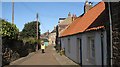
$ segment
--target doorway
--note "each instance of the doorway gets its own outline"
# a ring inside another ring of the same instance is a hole
[[[81,66],[82,64],[82,42],[81,38],[77,38],[77,46],[76,44],[77,48],[77,61]]]

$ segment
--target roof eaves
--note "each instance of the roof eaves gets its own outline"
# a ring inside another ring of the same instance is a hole
[[[98,30],[106,27],[103,26],[97,26],[99,27],[94,27],[84,30],[86,31],[97,30]]]

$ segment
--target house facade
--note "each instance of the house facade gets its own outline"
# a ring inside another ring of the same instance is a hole
[[[49,45],[55,45],[56,35],[56,27],[54,27],[53,31],[49,33],[49,39],[48,37],[49,43]]]
[[[88,32],[81,34],[74,35],[72,36],[62,37],[61,39],[62,49],[66,50],[65,51],[65,55],[71,59],[72,60],[79,64],[86,65],[101,65],[102,63],[102,61],[104,61],[104,63],[105,65],[107,60],[105,59],[107,58],[106,53],[107,53],[106,50],[107,52],[106,48],[107,44],[106,46],[106,32],[104,31],[100,32],[102,31],[100,30],[96,31]],[[104,59],[102,60],[102,55],[103,55]],[[104,53],[102,54],[102,51],[101,53],[102,49]],[[102,45],[104,46],[101,46]]]
[[[70,24],[73,22],[71,21],[75,21],[73,20],[77,18],[77,17],[74,13],[72,16],[70,12],[69,11],[68,16],[67,18],[59,18],[58,27],[58,31],[59,33],[63,30]]]
[[[59,18],[59,20],[58,24],[56,28],[56,48],[59,52],[61,49],[61,43],[59,37],[61,35],[59,35],[68,25],[72,23],[72,21],[74,21],[77,17],[74,13],[72,16],[70,12],[69,11],[68,16],[67,18]]]
[[[61,45],[62,48],[60,48],[65,50],[65,55],[75,62],[80,64],[83,65],[107,65],[107,37],[105,24],[108,23],[108,19],[107,17],[106,19],[107,15],[105,8],[105,4],[102,0],[102,2],[100,2],[96,5],[88,9],[85,12],[82,16],[80,16],[71,23],[60,35]],[[85,5],[88,4],[92,4],[86,2]],[[86,7],[83,8],[86,10]]]

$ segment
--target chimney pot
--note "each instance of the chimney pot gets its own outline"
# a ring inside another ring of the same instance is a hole
[[[77,17],[76,14],[73,16]]]
[[[94,3],[90,2],[89,1],[89,5],[92,5]]]
[[[88,3],[89,5],[88,0],[86,0],[85,3],[85,5],[88,5]]]
[[[74,13],[72,16],[73,17],[75,17]]]

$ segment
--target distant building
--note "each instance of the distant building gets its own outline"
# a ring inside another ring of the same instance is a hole
[[[49,33],[49,44],[51,45],[55,45],[56,35],[56,27],[54,27],[53,31]]]
[[[59,18],[58,27],[58,31],[59,33],[65,29],[68,25],[72,23],[72,21],[74,21],[77,17],[75,14],[71,15],[70,11],[67,18]]]
[[[48,39],[49,37],[49,31],[46,32],[42,34],[41,34],[40,38],[43,39]]]
[[[56,28],[56,47],[58,51],[62,50],[60,49],[61,47],[60,43],[61,43],[58,37],[59,37],[59,35],[66,27],[72,23],[72,21],[74,21],[77,17],[74,13],[72,16],[70,12],[69,11],[68,16],[67,18],[59,18],[59,20],[58,24]]]

